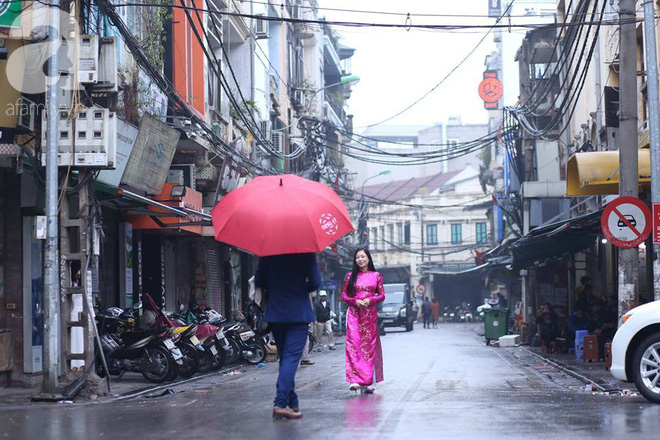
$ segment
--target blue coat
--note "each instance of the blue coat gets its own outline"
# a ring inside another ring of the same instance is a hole
[[[267,305],[265,315],[265,321],[273,323],[292,323],[313,322],[315,318],[310,299],[309,293],[319,288],[321,284],[321,277],[318,268],[315,254],[309,253],[307,254],[290,254],[265,257],[260,258],[255,276],[255,286],[267,290]]]

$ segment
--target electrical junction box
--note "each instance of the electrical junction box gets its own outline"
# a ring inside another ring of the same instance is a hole
[[[117,117],[114,112],[104,108],[94,107],[82,109],[70,122],[68,109],[59,109],[58,114],[58,130],[56,134],[58,141],[58,166],[91,167],[109,169],[114,168],[116,159]],[[47,112],[44,110],[42,118],[42,152],[47,149]],[[46,164],[46,154],[42,153],[42,163]]]
[[[96,84],[98,80],[99,52],[99,37],[94,35],[80,35],[79,52],[79,73],[78,75],[80,83],[87,84]]]

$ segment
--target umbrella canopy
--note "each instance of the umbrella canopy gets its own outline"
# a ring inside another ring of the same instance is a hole
[[[338,239],[354,230],[345,205],[339,196],[328,186],[293,175],[259,176],[247,184],[229,193],[213,208],[212,217],[216,240],[251,252],[259,256],[264,256],[295,253],[319,252]]]

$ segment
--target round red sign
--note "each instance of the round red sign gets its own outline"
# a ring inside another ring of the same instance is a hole
[[[601,229],[606,238],[614,245],[623,248],[633,248],[644,242],[650,233],[652,225],[651,218],[651,212],[644,202],[637,198],[628,196],[619,197],[608,204],[604,210],[601,219]]]
[[[503,94],[502,84],[499,79],[491,77],[483,79],[479,85],[478,89],[480,98],[485,102],[489,103],[493,103],[499,101]]]

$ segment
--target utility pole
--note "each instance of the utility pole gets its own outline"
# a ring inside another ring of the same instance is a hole
[[[44,263],[44,308],[43,380],[42,393],[45,397],[58,395],[58,384],[60,341],[60,296],[58,242],[59,237],[58,224],[58,135],[58,105],[59,71],[58,49],[61,40],[60,29],[60,0],[51,0],[49,10],[49,23],[50,27],[48,39],[49,43],[50,59],[48,63],[48,78],[55,82],[47,88],[47,131],[46,172],[46,206],[47,228]]]
[[[619,5],[620,33],[620,47],[619,54],[620,60],[619,83],[620,90],[619,127],[618,139],[620,168],[619,191],[619,196],[627,196],[638,197],[638,160],[637,109],[637,77],[636,38],[636,0],[620,0]],[[618,268],[618,309],[619,315],[623,315],[638,304],[638,280],[639,252],[636,247],[631,249],[619,249]]]
[[[660,102],[658,88],[658,71],[656,41],[655,16],[654,2],[650,0],[644,0],[644,29],[647,76],[649,120],[649,126],[651,158],[651,182],[652,204],[660,203],[660,131],[659,108]],[[654,300],[660,300],[660,246],[654,243],[652,248],[653,274],[653,282]],[[655,235],[655,230],[651,233]]]

